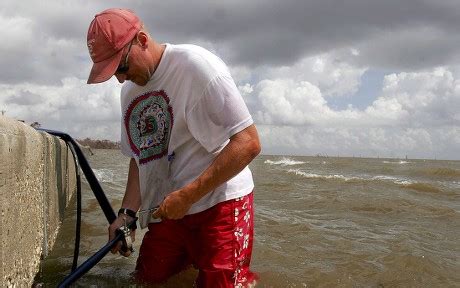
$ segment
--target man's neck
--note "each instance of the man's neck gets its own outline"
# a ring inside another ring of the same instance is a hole
[[[153,67],[152,75],[156,70],[158,66],[161,61],[163,54],[165,50],[166,46],[165,44],[161,44],[154,42],[152,51],[153,65],[152,69]]]

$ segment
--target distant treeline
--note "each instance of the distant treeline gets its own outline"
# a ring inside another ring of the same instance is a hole
[[[88,138],[86,138],[81,140],[77,140],[80,144],[84,146],[88,146],[93,149],[119,149],[120,147],[120,142],[115,142],[108,140],[95,140]]]

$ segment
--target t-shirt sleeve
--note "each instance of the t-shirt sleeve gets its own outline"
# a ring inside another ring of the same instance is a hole
[[[230,76],[218,76],[209,82],[201,97],[187,113],[187,124],[190,132],[197,141],[209,152],[213,152],[228,140],[232,136],[253,124],[253,120],[233,80]]]
[[[126,94],[126,85],[123,85],[121,92],[121,98],[120,96],[121,102],[121,128],[120,149],[122,154],[128,157],[134,157],[132,150],[130,146],[129,142],[125,125],[124,117],[125,117],[127,106],[125,102],[127,97]]]
[[[121,123],[121,132],[120,149],[122,154],[128,157],[133,157],[133,153],[130,146],[129,142],[127,138],[127,134],[126,132],[125,125],[123,117],[122,116]]]

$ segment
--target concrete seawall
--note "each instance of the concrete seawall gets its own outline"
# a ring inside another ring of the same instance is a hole
[[[63,141],[58,138],[36,130],[23,123],[4,117],[0,115],[0,186],[1,220],[0,224],[1,238],[1,263],[0,276],[1,287],[30,287],[38,270],[41,257],[46,257],[54,244],[59,225],[63,218],[65,209],[76,189],[76,183],[74,159],[71,152]]]

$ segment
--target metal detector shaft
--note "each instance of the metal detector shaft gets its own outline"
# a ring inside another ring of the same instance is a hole
[[[124,236],[121,232],[116,237],[105,245],[99,250],[78,267],[75,271],[68,275],[57,287],[61,288],[67,287],[82,276],[97,264],[110,251],[112,247],[116,245],[118,241],[122,241]]]
[[[96,198],[109,224],[113,223],[117,217],[106,196],[94,173],[79,146],[70,135],[59,131],[50,130],[46,129],[36,129],[59,137],[65,141],[71,143],[74,148],[77,155],[78,160],[82,170]]]
[[[59,137],[66,142],[71,144],[78,160],[80,166],[100,206],[104,213],[107,220],[111,225],[116,219],[116,215],[94,173],[79,146],[70,135],[59,131],[44,129],[36,129]],[[112,241],[109,242],[93,255],[78,267],[61,282],[58,287],[67,287],[82,276],[97,264],[111,249],[119,240],[125,243],[125,235],[121,230]],[[131,228],[137,219],[135,220],[127,226]]]

